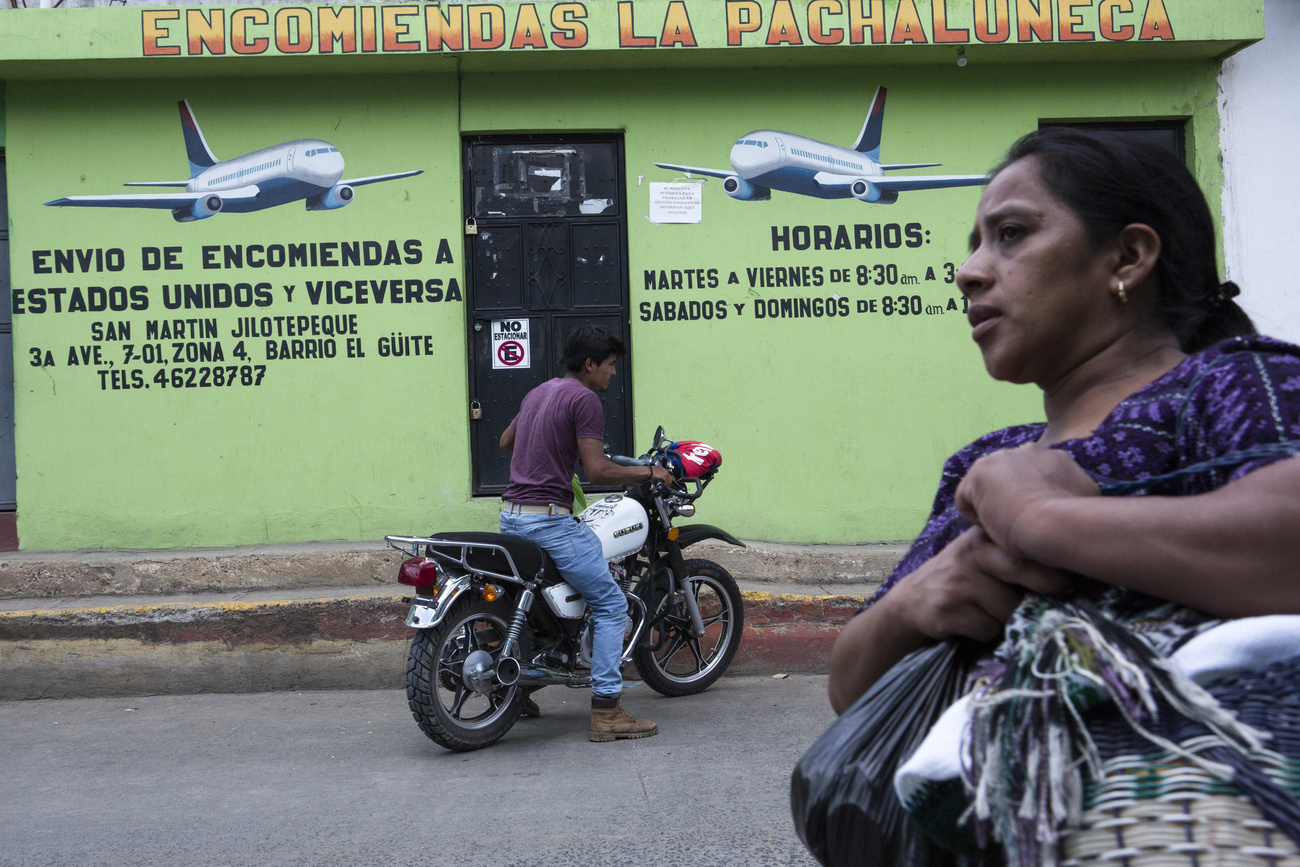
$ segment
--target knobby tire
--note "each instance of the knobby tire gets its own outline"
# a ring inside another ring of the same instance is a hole
[[[513,613],[513,606],[504,600],[489,603],[472,590],[454,604],[438,626],[418,631],[407,653],[406,688],[409,707],[421,731],[445,749],[460,752],[477,750],[494,744],[511,729],[520,716],[522,703],[519,687],[498,687],[483,697],[464,686],[461,669],[465,656],[474,649],[486,649],[496,660]],[[520,639],[519,657],[525,659],[531,647],[531,633],[526,624]],[[467,708],[477,708],[485,704],[486,709],[475,717],[464,719]]]

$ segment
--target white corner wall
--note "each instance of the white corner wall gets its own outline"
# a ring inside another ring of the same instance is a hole
[[[1225,178],[1222,206],[1224,219],[1225,263],[1228,276],[1242,287],[1238,300],[1261,332],[1300,344],[1300,286],[1295,265],[1300,246],[1300,44],[1300,3],[1295,0],[1264,0],[1265,38],[1225,61],[1220,77],[1220,140]]]

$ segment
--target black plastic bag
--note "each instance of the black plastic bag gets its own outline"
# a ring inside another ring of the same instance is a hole
[[[893,789],[893,778],[898,767],[909,758],[945,709],[964,693],[969,670],[977,655],[973,645],[949,640],[914,652],[898,663],[826,730],[805,753],[792,772],[791,807],[797,834],[817,860],[827,867],[944,867],[958,863],[954,854],[935,845],[908,819]]]

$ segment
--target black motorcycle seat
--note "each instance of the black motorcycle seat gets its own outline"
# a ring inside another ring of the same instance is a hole
[[[518,570],[519,576],[525,580],[533,580],[542,572],[544,586],[556,583],[562,579],[550,556],[538,545],[521,537],[500,533],[465,531],[436,533],[428,537],[434,540],[470,544],[465,558],[472,569],[510,576],[514,572],[499,549],[484,547],[472,547],[476,544],[496,546],[508,552]],[[459,551],[448,551],[444,546],[441,552],[459,559]]]

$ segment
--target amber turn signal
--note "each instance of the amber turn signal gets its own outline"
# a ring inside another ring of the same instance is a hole
[[[501,588],[493,584],[485,584],[482,589],[482,596],[485,601],[489,602],[493,602],[498,599],[502,592]]]
[[[675,527],[669,529],[667,536],[670,541],[676,541],[679,535],[679,529]]]

